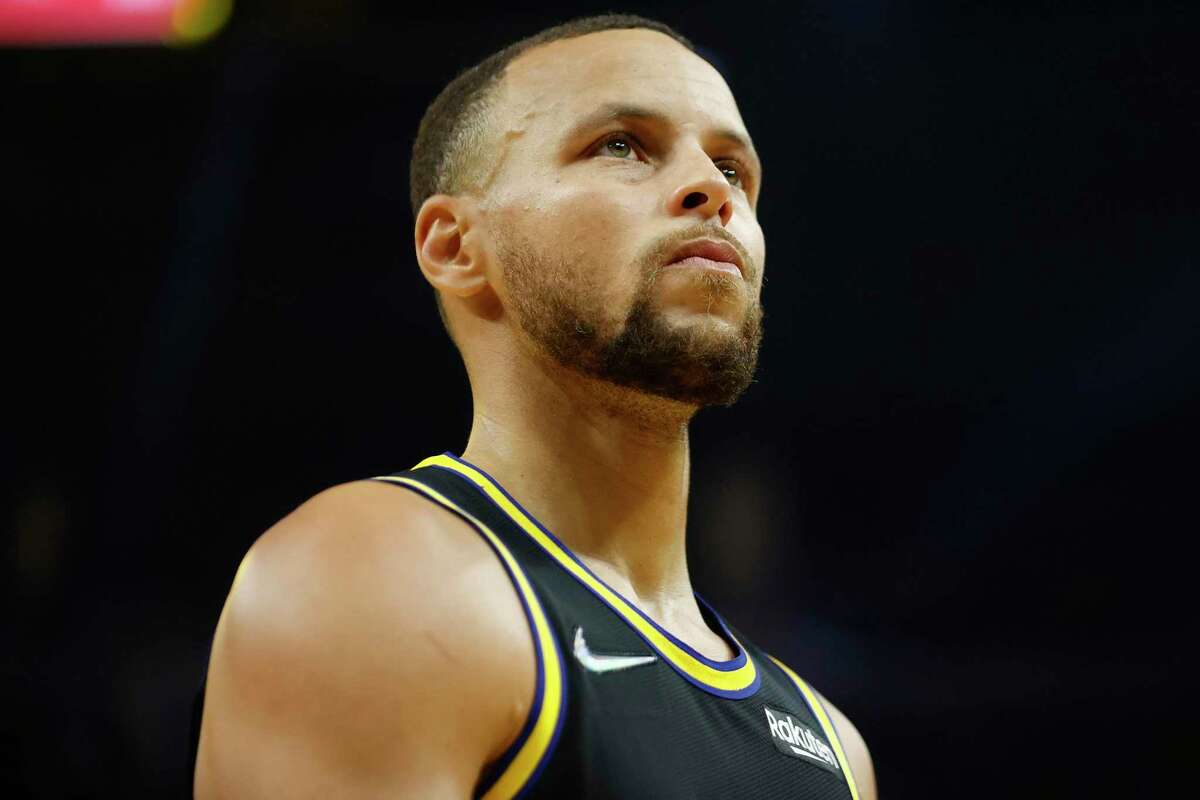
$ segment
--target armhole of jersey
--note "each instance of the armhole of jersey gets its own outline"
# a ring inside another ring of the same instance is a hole
[[[859,796],[849,760],[845,753],[832,721],[814,690],[810,687],[793,671],[774,656],[769,656],[771,660],[785,673],[800,693],[811,711],[818,721],[831,744],[840,763],[853,800],[859,800]]]
[[[537,672],[534,700],[525,724],[517,738],[501,757],[492,764],[482,777],[474,796],[486,800],[507,800],[524,794],[535,782],[548,762],[558,741],[566,710],[565,671],[558,643],[531,584],[513,555],[495,533],[478,519],[433,488],[405,475],[379,476],[372,479],[410,489],[460,517],[479,533],[501,562],[520,600],[534,640]]]

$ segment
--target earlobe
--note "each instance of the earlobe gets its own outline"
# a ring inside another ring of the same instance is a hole
[[[457,198],[444,195],[434,195],[425,201],[417,215],[414,234],[416,256],[422,272],[428,281],[437,289],[459,297],[470,297],[488,286],[479,232],[472,218],[470,209]]]

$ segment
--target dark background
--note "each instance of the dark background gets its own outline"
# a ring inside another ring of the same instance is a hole
[[[1194,636],[1187,543],[1197,533],[1195,452],[1200,445],[1196,153],[1200,132],[1200,84],[1190,62],[1200,21],[1195,3],[935,3],[817,0],[802,3],[625,5],[676,26],[727,76],[767,167],[760,216],[769,244],[766,333],[758,382],[735,408],[702,411],[695,424],[690,543],[695,584],[735,625],[796,668],[855,720],[873,752],[883,798],[1165,797],[1197,744],[1183,659]],[[220,608],[242,553],[278,518],[327,485],[407,467],[426,455],[465,446],[471,408],[464,374],[413,261],[407,156],[422,110],[454,73],[521,35],[605,6],[506,4],[475,11],[457,4],[402,10],[397,2],[242,3],[224,32],[197,49],[96,48],[1,51],[5,349],[4,502],[3,788],[34,797],[186,795],[188,714]]]

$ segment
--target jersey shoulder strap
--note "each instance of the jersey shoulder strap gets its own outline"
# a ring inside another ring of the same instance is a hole
[[[803,699],[808,709],[819,725],[823,734],[831,746],[842,772],[853,800],[859,800],[859,794],[853,773],[852,766],[843,747],[838,733],[822,700],[815,690],[794,671],[776,657],[755,648],[757,652],[769,659],[786,677],[788,682],[794,687]]]
[[[491,511],[490,504],[472,487],[453,474],[430,463],[440,456],[422,462],[410,470],[372,479],[413,491],[456,515],[472,527],[490,547],[504,568],[519,598],[533,638],[537,667],[534,699],[524,726],[515,741],[487,772],[476,789],[475,796],[493,800],[515,797],[541,773],[561,732],[566,707],[565,672],[562,654],[544,608],[513,547],[514,541]]]

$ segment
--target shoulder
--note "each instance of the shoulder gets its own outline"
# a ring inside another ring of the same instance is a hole
[[[851,767],[858,790],[860,800],[877,800],[877,789],[872,758],[862,735],[846,715],[824,696],[817,692],[819,698],[830,717]]]
[[[310,499],[260,537],[247,554],[234,581],[222,620],[232,635],[242,626],[254,627],[260,651],[269,643],[311,649],[314,660],[328,654],[329,637],[349,647],[369,646],[360,658],[383,658],[390,669],[402,669],[413,660],[448,658],[459,664],[471,655],[467,648],[525,631],[524,619],[505,573],[485,541],[462,519],[412,491],[380,482],[362,481],[335,487]],[[392,648],[405,654],[403,662],[391,662]],[[512,609],[496,602],[513,595]],[[237,639],[220,644],[239,644]]]
[[[503,568],[483,539],[462,519],[409,490],[378,482],[363,481],[335,487],[311,499],[260,537],[239,568],[214,637],[197,772],[197,794],[204,785],[245,787],[246,775],[253,775],[265,796],[313,791],[324,783],[341,796],[356,796],[355,784],[362,780],[362,795],[388,790],[437,797],[442,790],[411,784],[412,775],[436,773],[448,795],[471,790],[483,764],[498,756],[519,731],[533,697],[536,669],[532,648],[512,645],[532,639],[519,602]]]
[[[277,600],[301,601],[312,593],[328,593],[338,587],[337,603],[327,609],[334,614],[354,610],[357,602],[380,599],[376,594],[394,592],[410,594],[411,583],[396,580],[401,577],[417,581],[434,579],[433,569],[488,565],[494,560],[481,539],[462,518],[408,489],[376,481],[360,481],[331,488],[311,498],[261,536],[245,557],[234,583],[231,599],[261,599],[251,588],[279,588],[290,582],[305,582],[306,594],[279,594]],[[443,575],[433,584],[444,587]]]

